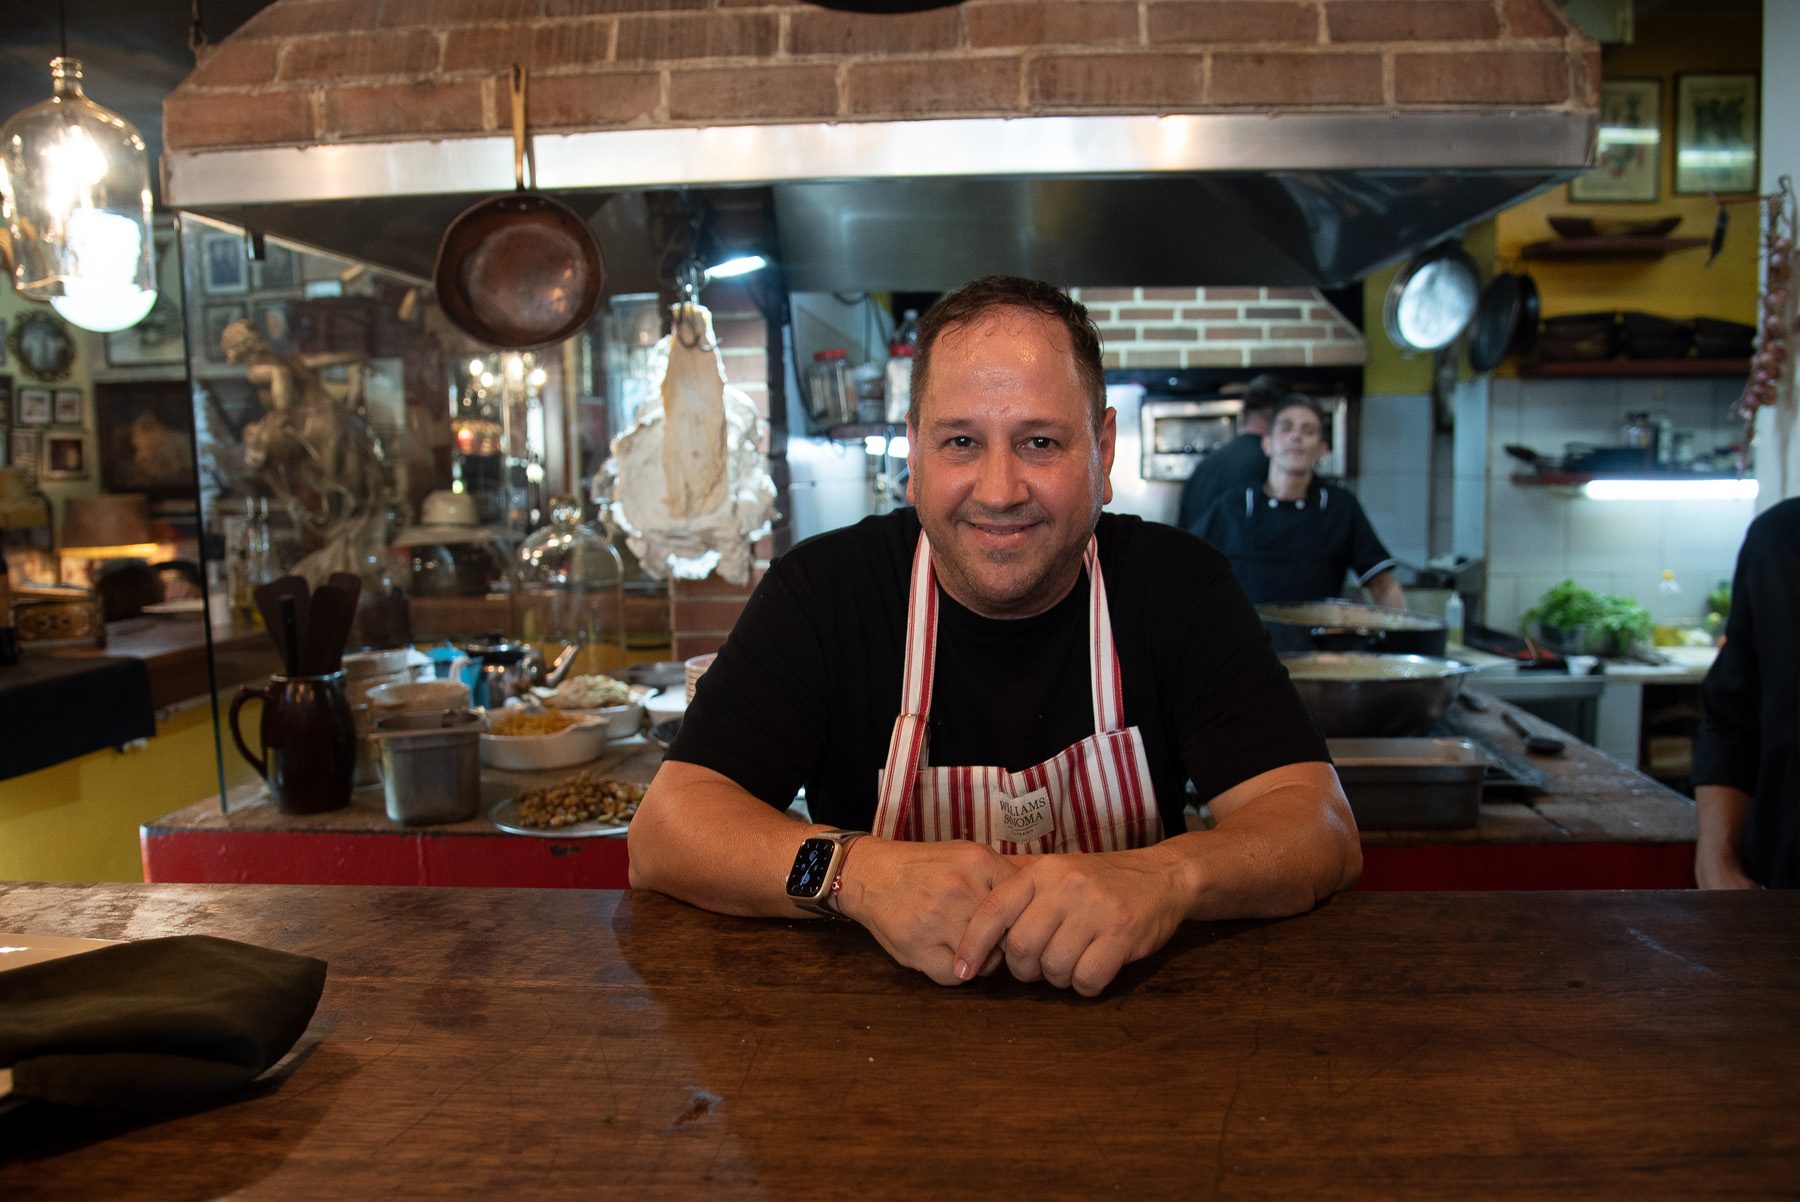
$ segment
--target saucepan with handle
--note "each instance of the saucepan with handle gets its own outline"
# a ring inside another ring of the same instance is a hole
[[[598,246],[591,230],[569,206],[536,191],[535,163],[525,133],[526,79],[522,66],[512,67],[511,85],[516,191],[480,202],[460,214],[443,234],[434,270],[434,287],[444,314],[458,327],[481,342],[506,350],[523,351],[561,342],[583,329],[602,295],[604,272]],[[531,162],[532,190],[526,188],[526,163]]]

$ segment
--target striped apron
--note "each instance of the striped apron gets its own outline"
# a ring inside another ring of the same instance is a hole
[[[993,766],[933,767],[928,765],[927,730],[935,664],[938,596],[929,544],[921,532],[911,572],[901,711],[893,730],[885,768],[880,774],[874,833],[885,838],[915,841],[972,840],[1007,855],[1115,851],[1152,845],[1162,840],[1162,828],[1140,730],[1124,727],[1122,687],[1096,542],[1091,536],[1083,558],[1089,582],[1089,652],[1095,734],[1067,748],[1051,759],[1017,773]]]

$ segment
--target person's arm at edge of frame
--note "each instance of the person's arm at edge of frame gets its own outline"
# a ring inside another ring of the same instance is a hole
[[[1728,784],[1697,785],[1696,792],[1698,830],[1695,853],[1695,874],[1697,888],[1704,890],[1756,889],[1762,887],[1743,870],[1740,850],[1751,801],[1751,795]]]

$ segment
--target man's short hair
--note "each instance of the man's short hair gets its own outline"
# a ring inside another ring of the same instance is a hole
[[[1270,373],[1262,373],[1251,379],[1245,387],[1243,399],[1243,411],[1245,415],[1261,413],[1272,418],[1277,407],[1294,394],[1290,386],[1280,377]]]
[[[1271,408],[1269,426],[1271,435],[1281,415],[1291,409],[1300,408],[1312,414],[1318,422],[1323,440],[1330,446],[1330,427],[1323,410],[1308,397],[1300,393],[1289,393]]]
[[[907,420],[917,424],[920,399],[928,386],[933,349],[943,332],[1000,309],[1021,309],[1047,316],[1062,325],[1070,341],[1078,377],[1090,395],[1092,428],[1098,430],[1105,411],[1105,377],[1101,354],[1101,335],[1084,306],[1050,284],[1014,276],[991,275],[975,280],[935,302],[919,320],[918,341],[913,361],[911,399]]]

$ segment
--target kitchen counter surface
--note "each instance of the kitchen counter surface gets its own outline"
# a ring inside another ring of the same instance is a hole
[[[1094,1001],[1000,976],[946,989],[892,963],[867,933],[851,924],[724,918],[654,895],[599,892],[14,884],[0,886],[0,930],[111,939],[206,933],[321,957],[330,965],[321,1005],[294,1053],[265,1081],[224,1106],[143,1120],[24,1109],[0,1119],[0,1196],[11,1198],[327,1198],[982,1198],[1001,1197],[1495,1199],[1769,1197],[1789,1194],[1800,1153],[1800,1042],[1791,1038],[1800,978],[1800,893],[1346,894],[1293,920],[1189,924]]]
[[[404,828],[387,820],[380,788],[358,790],[350,807],[313,816],[282,815],[255,786],[233,792],[225,813],[213,797],[143,825],[141,839],[146,880],[164,882],[316,883],[623,888],[629,864],[623,838],[536,838],[500,833],[485,816],[492,804],[525,788],[563,778],[578,768],[543,774],[487,773],[482,815],[463,823]],[[1538,798],[1492,794],[1482,804],[1477,825],[1469,830],[1364,831],[1364,889],[1679,888],[1692,886],[1693,801],[1571,738],[1563,755],[1528,759],[1546,778],[1547,792]],[[1553,730],[1530,715],[1495,700],[1487,714],[1458,710],[1451,718],[1457,731],[1524,761],[1518,738],[1501,723],[1500,714],[1509,709],[1534,729]],[[613,744],[602,758],[586,768],[597,776],[647,784],[661,761],[660,750],[636,737]]]

